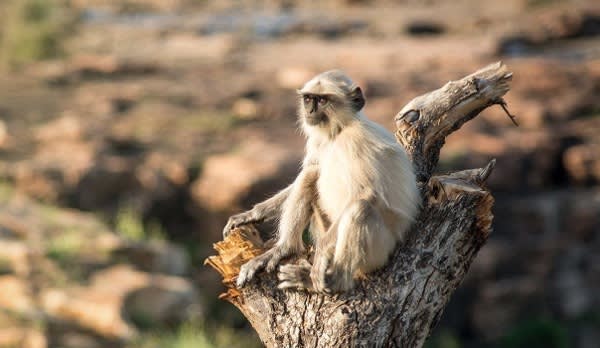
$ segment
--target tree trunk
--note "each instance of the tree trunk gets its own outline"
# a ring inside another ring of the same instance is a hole
[[[421,347],[440,317],[451,295],[464,277],[475,255],[487,239],[491,229],[493,198],[483,185],[496,163],[493,159],[485,168],[462,171],[447,175],[431,176],[438,161],[440,150],[447,136],[490,105],[500,104],[514,123],[514,117],[507,112],[502,96],[508,91],[512,75],[502,63],[498,62],[460,80],[449,82],[441,88],[413,99],[396,115],[397,139],[406,149],[413,161],[423,198],[421,213],[410,232],[407,242],[397,248],[387,265],[357,282],[355,289],[345,294],[329,296],[305,292],[278,290],[276,274],[260,273],[256,280],[242,289],[236,289],[234,281],[241,265],[266,249],[254,226],[244,226],[214,246],[219,255],[210,257],[207,262],[221,273],[228,291],[220,296],[239,308],[256,330],[266,347]]]

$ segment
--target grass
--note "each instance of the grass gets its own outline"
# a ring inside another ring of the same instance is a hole
[[[132,206],[122,206],[117,213],[115,223],[115,228],[121,236],[131,241],[162,241],[166,240],[166,235],[161,225],[155,221],[150,222],[145,226],[140,215],[136,211]]]
[[[61,7],[58,0],[11,0],[0,3],[0,15],[3,19],[0,23],[0,68],[14,68],[34,61],[58,57],[64,54],[62,42],[74,22],[67,16],[65,8]]]
[[[152,332],[143,336],[138,340],[128,347],[133,348],[218,348],[222,347],[235,348],[257,348],[262,346],[257,338],[253,333],[241,331],[236,331],[230,328],[220,327],[210,327],[201,323],[188,322],[183,324],[173,331],[162,331]]]
[[[67,262],[78,255],[84,243],[81,234],[76,231],[68,231],[49,240],[46,250],[46,255],[51,259],[62,262]]]
[[[14,186],[2,179],[0,179],[0,203],[5,203],[10,200],[10,198],[14,196]]]
[[[12,274],[13,272],[13,268],[12,263],[9,259],[2,257],[0,257],[0,275]]]
[[[557,322],[549,319],[538,319],[524,322],[512,329],[506,336],[501,339],[499,346],[503,348],[543,348],[565,348],[569,346],[567,331],[564,326]]]
[[[453,331],[447,330],[440,330],[442,331],[429,338],[426,342],[424,346],[426,348],[461,348],[462,346],[461,341]]]
[[[205,132],[214,132],[219,133],[228,131],[241,124],[243,121],[233,114],[225,111],[215,111],[213,112],[208,112],[192,114],[182,117],[178,123],[178,126],[184,129],[188,129],[201,130]]]

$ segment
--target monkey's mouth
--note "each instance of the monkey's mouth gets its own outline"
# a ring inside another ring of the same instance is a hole
[[[306,122],[310,125],[314,125],[313,126],[317,125],[321,123],[325,123],[327,121],[327,117],[325,115],[321,114],[314,114],[310,115],[307,115],[305,118]]]

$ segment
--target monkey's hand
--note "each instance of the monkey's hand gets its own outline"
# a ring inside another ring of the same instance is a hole
[[[223,238],[227,237],[232,230],[242,225],[261,222],[264,218],[253,209],[239,214],[234,215],[229,218],[227,223],[223,230]]]
[[[241,268],[236,281],[237,287],[242,287],[250,281],[254,277],[255,273],[263,269],[264,269],[268,272],[272,272],[277,267],[281,260],[289,256],[293,253],[291,249],[275,245],[272,249],[271,249],[247,262]]]

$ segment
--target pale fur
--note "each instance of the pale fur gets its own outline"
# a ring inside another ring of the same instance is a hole
[[[252,221],[251,217],[266,218],[266,211],[278,211],[279,218],[278,239],[273,249],[243,265],[237,284],[242,286],[261,268],[266,267],[268,271],[273,270],[282,258],[303,250],[302,232],[311,220],[316,253],[310,273],[312,284],[306,284],[308,279],[302,279],[301,273],[308,271],[291,265],[280,269],[281,288],[306,288],[321,292],[346,291],[353,287],[355,277],[362,273],[368,273],[384,265],[397,244],[405,240],[407,230],[417,214],[420,198],[412,165],[403,148],[397,143],[392,134],[366,117],[364,113],[353,110],[351,102],[339,103],[325,106],[328,122],[311,125],[306,122],[304,105],[300,101],[298,110],[303,132],[307,137],[306,153],[302,171],[290,187],[269,200],[280,206],[265,206],[268,201],[258,205],[251,211],[238,215],[238,220],[243,223]],[[306,83],[299,93],[335,96],[343,101],[356,86],[343,72],[335,70],[323,73]],[[316,214],[321,214],[320,221],[327,221],[326,226],[314,223]],[[226,229],[236,225],[230,221]]]

